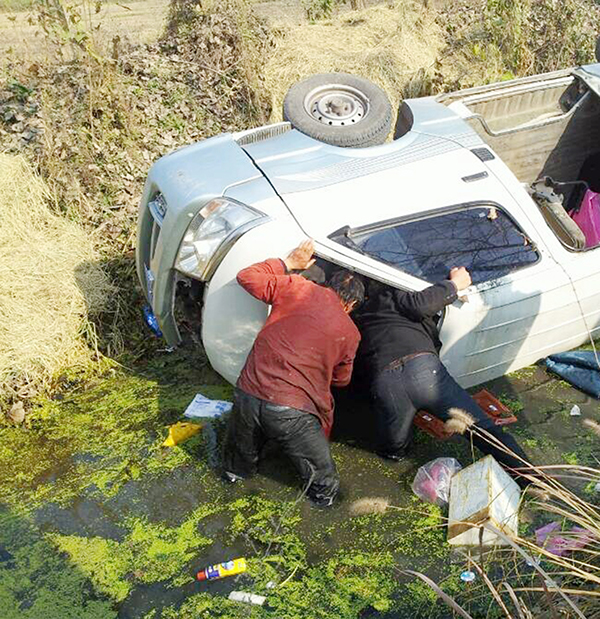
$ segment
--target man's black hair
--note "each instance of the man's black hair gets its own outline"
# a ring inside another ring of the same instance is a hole
[[[355,309],[363,302],[365,294],[365,284],[361,275],[345,269],[339,268],[332,273],[326,285],[334,291],[340,298],[344,304],[349,304],[354,303]]]

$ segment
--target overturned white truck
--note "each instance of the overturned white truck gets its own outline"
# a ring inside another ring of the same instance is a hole
[[[549,354],[578,346],[600,329],[600,238],[574,221],[581,212],[593,223],[600,214],[595,192],[600,191],[600,63],[401,103],[393,141],[386,142],[392,112],[383,92],[365,80],[343,74],[317,75],[293,87],[286,100],[284,123],[213,137],[165,156],[151,167],[140,207],[137,252],[138,275],[156,320],[169,344],[176,345],[186,330],[201,339],[212,366],[228,380],[234,383],[269,309],[239,287],[234,277],[242,267],[271,256],[285,256],[302,238],[313,237],[321,266],[342,265],[395,288],[419,290],[446,276],[451,266],[465,265],[472,274],[473,286],[441,316],[442,357],[450,372],[466,388],[530,364]]]

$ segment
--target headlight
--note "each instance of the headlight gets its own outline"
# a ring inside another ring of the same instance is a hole
[[[195,278],[204,279],[208,277],[231,246],[239,237],[253,227],[263,222],[266,215],[250,207],[229,199],[219,198],[213,200],[203,207],[191,222],[184,236],[175,265],[177,269]]]

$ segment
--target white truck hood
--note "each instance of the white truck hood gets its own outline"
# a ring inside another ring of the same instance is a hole
[[[253,150],[248,153],[283,200],[298,223],[307,235],[321,242],[343,226],[355,227],[410,215],[435,208],[482,199],[481,182],[467,182],[463,179],[480,175],[487,186],[492,180],[485,163],[461,144],[449,139],[411,132],[395,143],[363,149],[342,149],[321,144],[294,131],[299,137],[289,136],[299,144],[295,150],[278,149],[271,139],[267,154]],[[278,141],[288,136],[279,136]]]

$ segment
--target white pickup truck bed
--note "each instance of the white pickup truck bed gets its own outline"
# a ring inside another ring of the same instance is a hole
[[[556,180],[567,181],[576,179],[586,158],[597,150],[600,143],[600,102],[594,92],[589,90],[589,81],[585,72],[581,69],[574,71],[561,71],[489,86],[480,87],[440,96],[436,99],[446,105],[464,119],[502,159],[521,182],[530,183],[543,176],[550,176]]]

